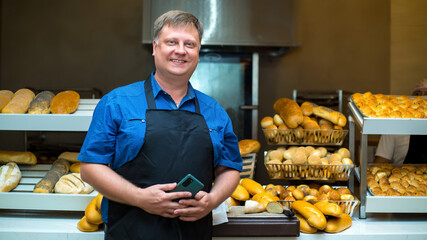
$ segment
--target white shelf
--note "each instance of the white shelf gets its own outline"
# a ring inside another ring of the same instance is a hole
[[[34,187],[45,175],[51,167],[51,164],[38,164],[34,166],[27,166],[23,165],[19,166],[22,174],[22,178],[18,186],[12,192],[0,192],[0,209],[32,210],[70,211],[84,211],[89,203],[98,193],[96,190],[89,194],[69,194],[47,193],[34,193],[33,191]]]
[[[87,131],[91,122],[94,109],[99,101],[99,99],[81,99],[77,111],[72,114],[0,114],[0,130],[32,131]]]

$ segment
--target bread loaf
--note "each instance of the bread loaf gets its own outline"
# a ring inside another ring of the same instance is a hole
[[[54,190],[55,185],[62,176],[68,173],[70,167],[70,163],[67,160],[63,159],[57,159],[52,165],[50,169],[46,174],[43,179],[38,182],[35,186],[33,192],[38,193],[52,193]]]
[[[34,165],[37,163],[37,159],[35,155],[31,152],[25,151],[26,152],[12,151],[0,151],[0,164],[5,164],[9,162],[14,162],[18,164]]]
[[[13,162],[11,162],[0,167],[0,192],[8,192],[14,189],[19,183],[21,179],[22,175],[19,168],[17,164]]]
[[[324,230],[325,232],[332,233],[336,233],[341,232],[350,227],[351,227],[352,223],[352,219],[351,218],[348,214],[345,213],[344,212],[340,218],[333,218],[329,219]]]
[[[77,155],[78,157],[79,152],[65,152],[61,153],[58,157],[58,159],[64,159],[70,162],[75,163],[79,162],[81,161],[77,160]]]
[[[245,201],[249,199],[250,198],[249,193],[244,187],[239,184],[234,191],[231,196],[233,198],[239,201]]]
[[[248,155],[246,154],[252,153],[256,153],[260,150],[261,144],[256,140],[249,139],[245,139],[238,142],[238,143],[241,156]]]
[[[315,104],[307,101],[301,104],[301,109],[304,116],[309,116],[313,114],[313,108],[317,107],[319,106]]]
[[[98,194],[88,205],[85,210],[85,215],[87,222],[92,223],[90,224],[95,224],[99,225],[99,224],[103,223],[102,218],[102,216],[100,208],[98,208],[96,203],[98,198]]]
[[[79,106],[80,96],[78,93],[72,90],[67,90],[69,91],[64,91],[57,94],[52,100],[50,104],[50,108],[52,113],[55,114],[70,114],[75,112]]]
[[[317,228],[310,226],[307,221],[302,215],[298,214],[295,215],[300,222],[300,231],[304,233],[310,233],[308,234],[315,233],[318,231]]]
[[[295,128],[303,122],[303,116],[302,111],[299,105],[294,101],[290,99],[286,98],[280,98],[274,103],[273,107],[276,112],[277,112],[284,121],[286,125],[290,128]]]
[[[323,106],[319,106],[314,108],[313,109],[313,114],[317,116],[325,119],[341,127],[343,127],[346,125],[347,121],[346,116],[341,113],[337,111],[335,111],[329,108]]]
[[[255,181],[249,178],[245,178],[240,180],[240,184],[252,195],[256,195],[258,193],[265,192],[265,190],[262,186],[262,185]]]
[[[56,184],[54,189],[55,193],[74,194],[88,194],[92,192],[94,190],[92,186],[82,180],[80,176],[80,173],[73,173],[66,175],[62,176]]]
[[[36,95],[36,96],[32,102],[31,101],[30,106],[28,112],[30,114],[49,114],[50,112],[50,103],[54,96],[55,96],[54,93],[53,93],[49,91],[43,91]]]
[[[260,203],[256,201],[251,200],[247,200],[246,202],[245,200],[244,213],[255,213],[262,212],[266,210],[264,206]]]
[[[320,201],[318,202],[317,202],[313,205],[316,207],[325,215],[336,217],[341,217],[341,216],[343,213],[341,207],[335,203],[331,203],[327,201]]]
[[[90,223],[87,220],[85,215],[77,224],[77,228],[81,231],[86,232],[90,232],[97,231],[99,229],[99,225]]]
[[[13,92],[9,90],[0,90],[0,111],[7,105],[13,96]]]
[[[14,94],[12,98],[6,106],[2,109],[2,113],[9,113],[20,114],[25,113],[28,111],[31,101],[34,99],[35,95],[31,90],[24,88],[20,89],[16,92]]]
[[[296,200],[298,201],[293,202],[292,207],[295,210],[303,216],[307,221],[310,225],[320,230],[323,230],[326,226],[326,218],[324,214],[317,208],[313,205],[311,203],[300,200]]]

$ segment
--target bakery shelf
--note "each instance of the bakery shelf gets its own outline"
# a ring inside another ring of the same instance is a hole
[[[34,186],[44,177],[47,171],[51,168],[51,164],[36,164],[38,165],[31,166],[19,165],[22,174],[22,178],[18,186],[10,192],[0,192],[0,209],[32,210],[70,211],[84,211],[89,203],[98,193],[95,191],[89,194],[69,194],[47,193],[33,193]]]
[[[0,114],[0,130],[34,131],[87,131],[91,122],[93,111],[100,99],[81,99],[77,111],[72,114]]]
[[[358,177],[360,184],[360,199],[359,218],[366,218],[366,213],[400,213],[425,211],[423,205],[427,207],[427,197],[416,197],[412,198],[402,197],[389,197],[373,196],[368,193],[367,186],[368,136],[377,134],[414,135],[427,135],[427,119],[405,118],[375,118],[367,117],[362,114],[354,103],[350,100],[348,107],[350,112],[349,121],[349,147],[354,160],[356,125],[361,136],[360,141],[360,168],[358,172]]]

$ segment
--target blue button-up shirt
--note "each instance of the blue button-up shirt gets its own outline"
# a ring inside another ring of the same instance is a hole
[[[91,123],[84,142],[78,157],[79,161],[95,163],[110,164],[111,169],[116,169],[129,161],[134,159],[143,145],[146,127],[145,114],[147,107],[144,88],[144,81],[140,81],[132,84],[115,89],[103,97],[96,106]],[[194,98],[196,93],[200,107],[200,111],[206,121],[211,138],[214,152],[214,167],[220,165],[232,168],[241,171],[242,167],[242,160],[239,151],[237,138],[233,131],[231,121],[225,110],[221,107],[219,103],[212,98],[192,88],[189,82],[188,92],[179,105],[177,106],[169,94],[162,90],[155,79],[152,72],[150,80],[152,81],[153,92],[157,109],[165,109],[169,110],[176,109],[185,110],[195,112]]]

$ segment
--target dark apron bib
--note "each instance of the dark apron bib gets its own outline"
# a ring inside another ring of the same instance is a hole
[[[208,127],[204,118],[201,114],[197,98],[195,97],[196,113],[182,110],[160,110],[156,109],[150,77],[144,83],[148,108],[146,112],[146,131],[144,143],[135,159],[114,170],[120,175],[137,186],[143,188],[158,184],[177,182],[190,173],[201,181],[204,185],[204,191],[209,192],[213,181],[213,149]],[[212,214],[194,222],[188,222],[182,221],[177,218],[166,218],[148,213],[139,208],[119,203],[109,200],[108,215],[108,221],[105,238],[109,240],[116,239],[157,239],[185,239],[212,239]]]
[[[408,152],[405,158],[404,163],[405,164],[411,163],[412,164],[426,164],[427,162],[427,135],[412,135],[410,136],[409,147]]]

